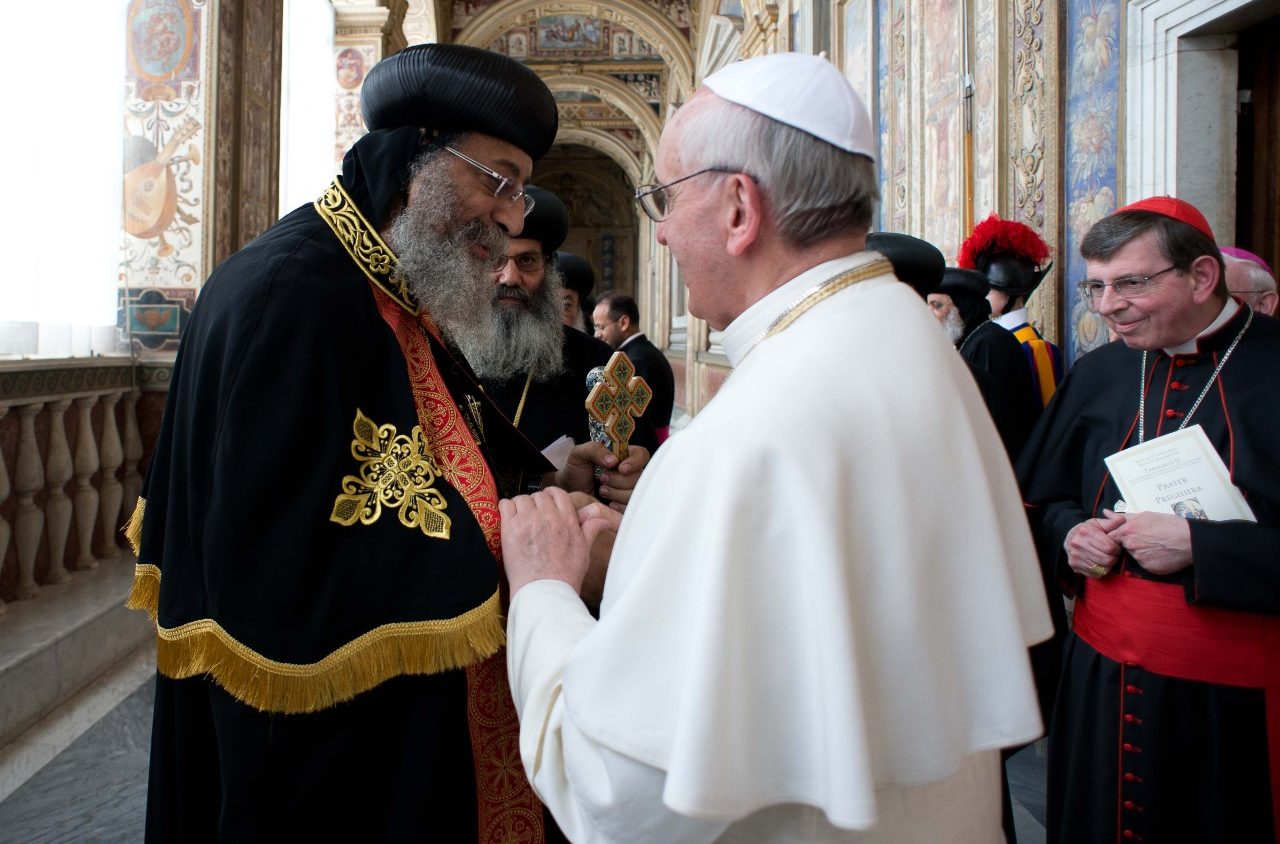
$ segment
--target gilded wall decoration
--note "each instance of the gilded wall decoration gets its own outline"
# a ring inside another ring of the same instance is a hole
[[[203,278],[206,227],[205,194],[206,125],[209,24],[207,0],[132,0],[126,11],[126,87],[123,174],[124,231],[119,267],[118,326],[125,331],[154,322],[153,329],[134,337],[138,351],[170,351],[175,347],[184,317],[160,319],[140,297],[147,290],[164,300],[190,304],[185,292],[194,292]]]
[[[1106,342],[1106,325],[1082,303],[1071,282],[1085,277],[1085,262],[1079,255],[1079,243],[1090,226],[1117,208],[1117,167],[1120,124],[1120,29],[1121,7],[1119,0],[1074,0],[1068,4],[1066,19],[1067,68],[1066,79],[1066,120],[1064,188],[1066,208],[1065,235],[1066,254],[1060,257],[1062,272],[1068,341],[1064,346],[1069,361]]]

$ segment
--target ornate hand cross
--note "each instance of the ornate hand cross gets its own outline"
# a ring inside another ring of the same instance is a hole
[[[643,378],[636,376],[634,366],[623,352],[615,352],[604,368],[595,368],[588,377],[589,385],[598,371],[600,380],[591,387],[586,404],[592,429],[599,428],[608,438],[608,444],[619,461],[627,457],[629,439],[635,429],[634,417],[638,417],[644,412],[652,397],[652,390]]]

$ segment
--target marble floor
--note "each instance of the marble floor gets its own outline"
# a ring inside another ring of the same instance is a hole
[[[31,755],[14,751],[23,742],[34,743],[38,739],[27,735],[0,751],[0,789],[0,844],[60,844],[64,842],[141,842],[143,838],[149,737],[154,687],[148,653],[139,653],[66,707],[82,713],[86,706],[102,707],[102,697],[116,695],[119,700],[86,729],[72,736],[77,728],[66,726],[81,721],[72,712],[54,713],[30,732],[47,733],[61,726],[61,738],[41,740],[65,741],[65,746],[37,770],[23,770],[19,764]],[[1042,742],[1022,750],[1008,762],[1019,844],[1040,844],[1045,841],[1044,818],[1045,759]]]

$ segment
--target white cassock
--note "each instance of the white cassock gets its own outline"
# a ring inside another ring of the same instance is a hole
[[[735,370],[711,403],[658,451],[635,492],[615,544],[598,624],[563,581],[537,580],[517,592],[508,616],[508,669],[521,724],[521,758],[537,792],[575,842],[829,841],[978,842],[1001,841],[999,749],[1028,742],[1042,731],[1026,648],[1053,633],[1019,492],[1002,446],[968,370],[916,293],[886,272],[843,289],[804,312],[786,330],[754,344],[772,322],[818,283],[880,258],[864,252],[817,266],[757,302],[727,328],[722,343]]]

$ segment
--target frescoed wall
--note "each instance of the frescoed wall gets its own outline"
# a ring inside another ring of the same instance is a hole
[[[1120,73],[1120,27],[1121,5],[1119,0],[1072,0],[1067,9],[1066,39],[1067,51],[1064,187],[1066,209],[1064,238],[1066,253],[1061,256],[1064,314],[1069,341],[1065,350],[1070,361],[1108,340],[1102,320],[1087,309],[1076,294],[1073,283],[1085,277],[1084,261],[1079,255],[1079,242],[1090,226],[1117,208],[1117,169],[1120,123],[1119,83]]]
[[[562,60],[603,60],[626,61],[647,60],[660,61],[652,45],[628,28],[618,23],[580,14],[557,14],[540,17],[531,23],[507,31],[490,45],[491,49],[522,60],[535,61]]]
[[[173,351],[203,275],[206,221],[205,180],[209,14],[207,0],[133,0],[127,8],[127,58],[124,162],[124,237],[119,268],[119,326],[130,334],[135,350],[142,354]]]
[[[336,113],[336,133],[334,151],[335,166],[340,166],[345,153],[365,132],[361,109],[360,90],[367,72],[377,61],[377,47],[369,44],[335,46],[335,72],[337,84]]]

